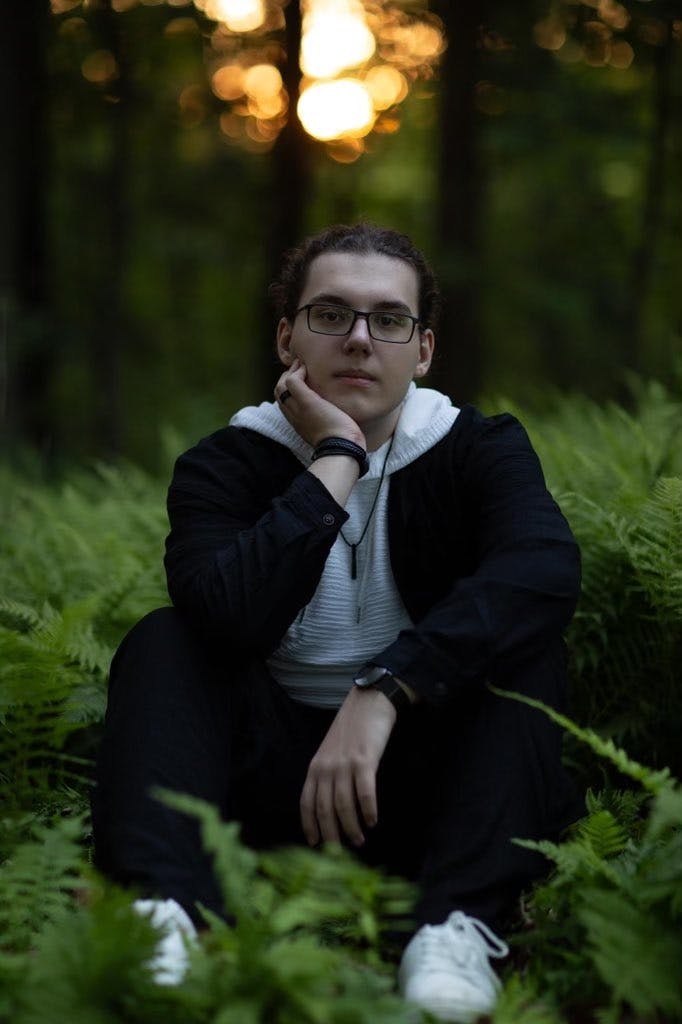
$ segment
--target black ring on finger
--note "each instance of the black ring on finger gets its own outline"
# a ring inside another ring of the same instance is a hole
[[[278,399],[281,404],[284,404],[291,396],[289,389],[285,389],[279,394]]]

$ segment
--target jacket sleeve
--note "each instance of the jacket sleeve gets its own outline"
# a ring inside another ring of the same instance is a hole
[[[475,567],[471,574],[456,580],[448,594],[374,659],[410,685],[428,702],[445,702],[463,688],[482,684],[489,679],[504,680],[505,674],[546,645],[549,637],[555,637],[570,623],[580,591],[580,552],[564,516],[547,490],[540,464],[523,427],[510,415],[478,420],[457,472],[472,534]]]
[[[320,580],[329,551],[348,516],[314,475],[302,470],[293,476],[277,472],[277,462],[263,460],[263,448],[250,443],[234,428],[226,428],[178,458],[168,495],[170,533],[166,541],[165,563],[169,594],[174,605],[233,654],[265,656],[274,650],[296,615],[310,600]],[[272,497],[273,478],[284,480],[282,493]],[[291,457],[289,451],[271,443],[283,461]]]

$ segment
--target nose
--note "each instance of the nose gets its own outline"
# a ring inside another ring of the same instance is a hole
[[[346,337],[344,346],[347,351],[353,351],[358,349],[369,351],[372,346],[372,340],[368,330],[367,314],[358,314],[351,330]]]

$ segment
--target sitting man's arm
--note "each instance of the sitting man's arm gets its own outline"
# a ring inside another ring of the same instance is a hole
[[[311,600],[322,574],[331,547],[348,516],[342,507],[358,477],[358,464],[346,455],[318,459],[305,472],[290,451],[250,432],[229,427],[205,439],[178,459],[167,498],[171,530],[167,539],[165,563],[170,597],[176,607],[211,637],[224,642],[230,655],[264,657],[274,650],[300,610]],[[303,383],[305,370],[295,364],[282,376],[293,396],[282,410],[299,434],[313,447],[326,436],[343,436],[364,447],[364,438],[356,423],[334,406],[320,398]]]
[[[471,575],[454,581],[450,592],[373,660],[388,668],[422,698],[435,703],[450,700],[464,688],[483,684],[488,678],[504,676],[504,672],[542,648],[568,625],[575,609],[580,589],[580,553],[566,520],[546,488],[541,466],[523,427],[511,415],[480,420],[472,425],[473,436],[461,465],[460,491],[467,496],[474,528],[471,540],[479,564]]]

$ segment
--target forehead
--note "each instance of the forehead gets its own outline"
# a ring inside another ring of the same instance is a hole
[[[365,254],[349,253],[322,253],[311,262],[301,296],[300,305],[304,304],[319,296],[335,297],[355,307],[362,309],[379,308],[386,303],[403,303],[417,314],[419,302],[419,284],[416,270],[408,263],[400,259],[376,253]]]

